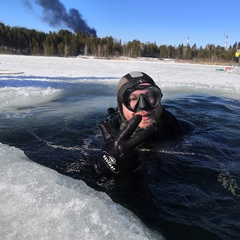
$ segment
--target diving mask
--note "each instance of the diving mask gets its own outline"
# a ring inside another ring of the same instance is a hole
[[[122,102],[126,107],[129,110],[133,112],[137,112],[141,110],[145,110],[147,111],[152,110],[159,105],[162,95],[160,88],[155,85],[139,85],[132,88],[127,89],[123,94],[122,98]]]

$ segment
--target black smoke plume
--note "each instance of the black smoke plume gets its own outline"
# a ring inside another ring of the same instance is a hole
[[[72,29],[75,33],[79,31],[93,36],[96,37],[96,31],[94,28],[90,28],[87,23],[83,19],[81,14],[78,10],[73,8],[69,10],[69,12],[68,13],[64,5],[58,0],[35,0],[36,4],[37,4],[43,8],[43,20],[53,27],[60,27],[65,26],[70,29]],[[25,4],[30,4],[28,0],[25,0]]]

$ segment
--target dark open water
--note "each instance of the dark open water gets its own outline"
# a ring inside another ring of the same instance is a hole
[[[240,101],[236,100],[206,95],[178,95],[162,103],[170,108],[167,108],[179,118],[183,118],[197,124],[198,128],[192,135],[187,135],[180,139],[169,141],[155,147],[153,152],[144,151],[143,155],[146,160],[146,167],[142,172],[140,176],[115,183],[110,190],[95,183],[95,177],[88,166],[83,169],[81,164],[86,155],[97,154],[103,144],[96,124],[105,117],[107,107],[111,106],[115,100],[113,87],[106,91],[102,92],[97,88],[80,94],[77,92],[65,95],[49,103],[17,108],[13,110],[5,110],[0,113],[0,142],[22,149],[31,160],[56,170],[61,173],[77,179],[82,179],[89,185],[99,191],[105,191],[115,202],[119,203],[137,214],[147,226],[157,231],[168,240],[209,239],[229,239],[234,240],[239,239],[240,233],[239,217],[240,213],[240,121]]]

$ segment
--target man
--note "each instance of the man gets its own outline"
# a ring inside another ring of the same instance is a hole
[[[103,147],[102,152],[96,161],[95,169],[98,173],[106,175],[128,174],[137,170],[141,163],[139,159],[139,147],[145,143],[154,142],[168,138],[180,136],[189,132],[193,129],[193,124],[185,121],[176,119],[174,116],[161,105],[161,99],[163,95],[160,88],[155,83],[151,77],[142,72],[131,72],[122,77],[117,86],[117,98],[118,106],[116,110],[112,109],[108,109],[110,114],[108,118],[99,125],[106,143]]]

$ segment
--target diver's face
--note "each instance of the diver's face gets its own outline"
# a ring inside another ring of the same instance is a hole
[[[159,122],[162,111],[162,108],[161,104],[160,104],[152,110],[147,111],[145,110],[141,110],[137,112],[133,112],[127,109],[124,104],[122,104],[123,114],[126,120],[129,121],[133,116],[137,115],[141,115],[142,117],[142,119],[138,127],[144,129],[152,125],[156,125],[158,121]]]
[[[139,128],[146,128],[152,125],[156,125],[160,118],[162,111],[162,107],[160,101],[161,97],[158,96],[158,92],[154,89],[153,88],[153,92],[151,87],[145,84],[145,88],[136,90],[131,92],[127,98],[126,100],[125,98],[126,105],[122,104],[123,115],[128,122],[132,117],[136,115],[140,115],[142,116],[142,120],[139,125]],[[156,96],[157,93],[157,98]]]

